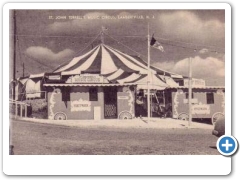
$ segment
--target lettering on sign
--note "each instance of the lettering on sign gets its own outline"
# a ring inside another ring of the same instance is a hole
[[[47,77],[49,78],[47,79],[52,80],[60,80],[61,78],[61,76],[59,75],[52,75]]]
[[[68,83],[103,83],[104,81],[104,80],[103,76],[88,74],[84,75],[85,74],[81,75],[76,75],[72,77],[71,77],[65,82]]]
[[[129,97],[127,96],[118,96],[118,99],[129,99]]]
[[[192,86],[195,87],[205,87],[205,80],[201,79],[192,79]],[[189,84],[189,80],[188,79],[184,79],[184,86],[188,86]]]
[[[192,104],[194,104],[198,103],[198,99],[191,99]],[[189,103],[188,102],[188,99],[184,99],[183,102],[185,104]]]
[[[198,105],[196,104],[192,106],[192,114],[210,114],[210,106],[205,104]]]
[[[91,111],[91,102],[89,101],[84,100],[80,99],[79,100],[73,101],[71,101],[71,109],[72,113],[74,111]]]

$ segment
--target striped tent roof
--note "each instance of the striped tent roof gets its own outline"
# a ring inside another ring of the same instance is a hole
[[[140,58],[135,56],[131,56],[104,44],[100,44],[88,52],[80,56],[74,58],[69,62],[58,67],[53,73],[59,73],[62,75],[73,75],[86,73],[97,74],[103,75],[109,82],[114,83],[121,83],[119,84],[128,83],[139,83],[139,84],[147,82],[147,78],[148,70],[147,63]],[[166,87],[169,86],[167,82],[162,76],[174,77],[183,78],[182,76],[164,71],[158,68],[151,66],[150,71],[152,79],[151,81],[155,83],[162,87]]]
[[[103,44],[100,44],[87,53],[81,56],[73,58],[69,63],[61,67],[60,67],[56,70],[53,72],[62,72],[63,75],[73,74],[90,73],[98,73],[102,75],[110,74],[118,71],[118,73],[123,72],[129,73],[133,73],[135,72],[143,74],[147,74],[147,67],[136,59],[115,49]]]

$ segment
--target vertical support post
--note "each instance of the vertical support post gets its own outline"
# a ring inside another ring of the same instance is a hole
[[[18,105],[16,101],[15,102],[15,119],[17,117],[18,109]]]
[[[104,34],[102,30],[101,35],[101,43],[104,44]]]
[[[151,107],[152,103],[152,96],[150,91],[150,117],[152,117],[152,105]]]
[[[162,92],[163,103],[164,107],[166,107],[166,103],[164,89]]]
[[[105,27],[102,26],[101,31],[101,43],[104,44],[104,33]]]
[[[27,117],[27,105],[25,103],[25,117]]]
[[[147,101],[148,109],[147,107],[148,113],[148,120],[150,120],[150,86],[149,88],[150,84],[150,42],[149,27],[149,23],[148,26],[148,74],[147,78],[148,76],[147,81]]]
[[[188,86],[189,84],[188,93],[188,97],[189,113],[189,120],[188,125],[191,126],[192,120],[192,59],[190,56],[189,61],[189,81]]]
[[[22,112],[23,110],[22,106],[24,105],[20,104],[20,117],[22,117]]]
[[[22,63],[23,69],[23,78],[25,74],[24,70],[25,72],[24,62]]]
[[[16,10],[14,10],[13,13],[13,17],[14,23],[13,21],[14,25],[13,27],[14,29],[14,33],[13,42],[14,40],[13,44],[14,42],[13,46],[14,44],[13,55],[13,100],[16,100],[16,94],[15,96],[16,91],[15,93],[16,89],[15,91],[16,81],[16,73],[15,75],[16,71],[16,31],[17,31],[16,27],[17,29],[16,24]]]

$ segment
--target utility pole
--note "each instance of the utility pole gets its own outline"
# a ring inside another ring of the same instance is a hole
[[[14,35],[13,39],[14,37],[13,41],[14,43],[13,56],[13,100],[17,99],[16,98],[15,95],[16,91],[15,93],[16,78],[16,73],[15,75],[16,71],[16,34],[17,30],[16,23],[16,10],[13,10],[13,17],[14,23],[13,21],[14,25],[13,23],[14,27],[13,25],[14,31]]]
[[[188,97],[189,113],[189,117],[188,126],[191,126],[192,120],[192,59],[190,56],[189,61],[189,78],[188,87],[189,85],[188,90]]]
[[[149,88],[150,84],[150,40],[149,27],[149,23],[148,25],[148,74],[147,78],[148,76],[147,81],[147,101],[148,109],[147,107],[148,113],[148,120],[150,120],[150,110],[151,112],[150,103],[150,86]]]

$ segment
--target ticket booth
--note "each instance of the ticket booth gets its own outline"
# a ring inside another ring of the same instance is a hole
[[[65,83],[51,83],[51,81],[47,81],[44,85],[47,89],[48,103],[48,118],[56,120],[84,120],[117,119],[133,119],[135,112],[134,104],[135,98],[134,96],[136,87],[132,85],[122,84],[112,84],[105,80],[103,76],[99,75],[88,74],[84,74],[80,75],[71,76],[66,79]]]

